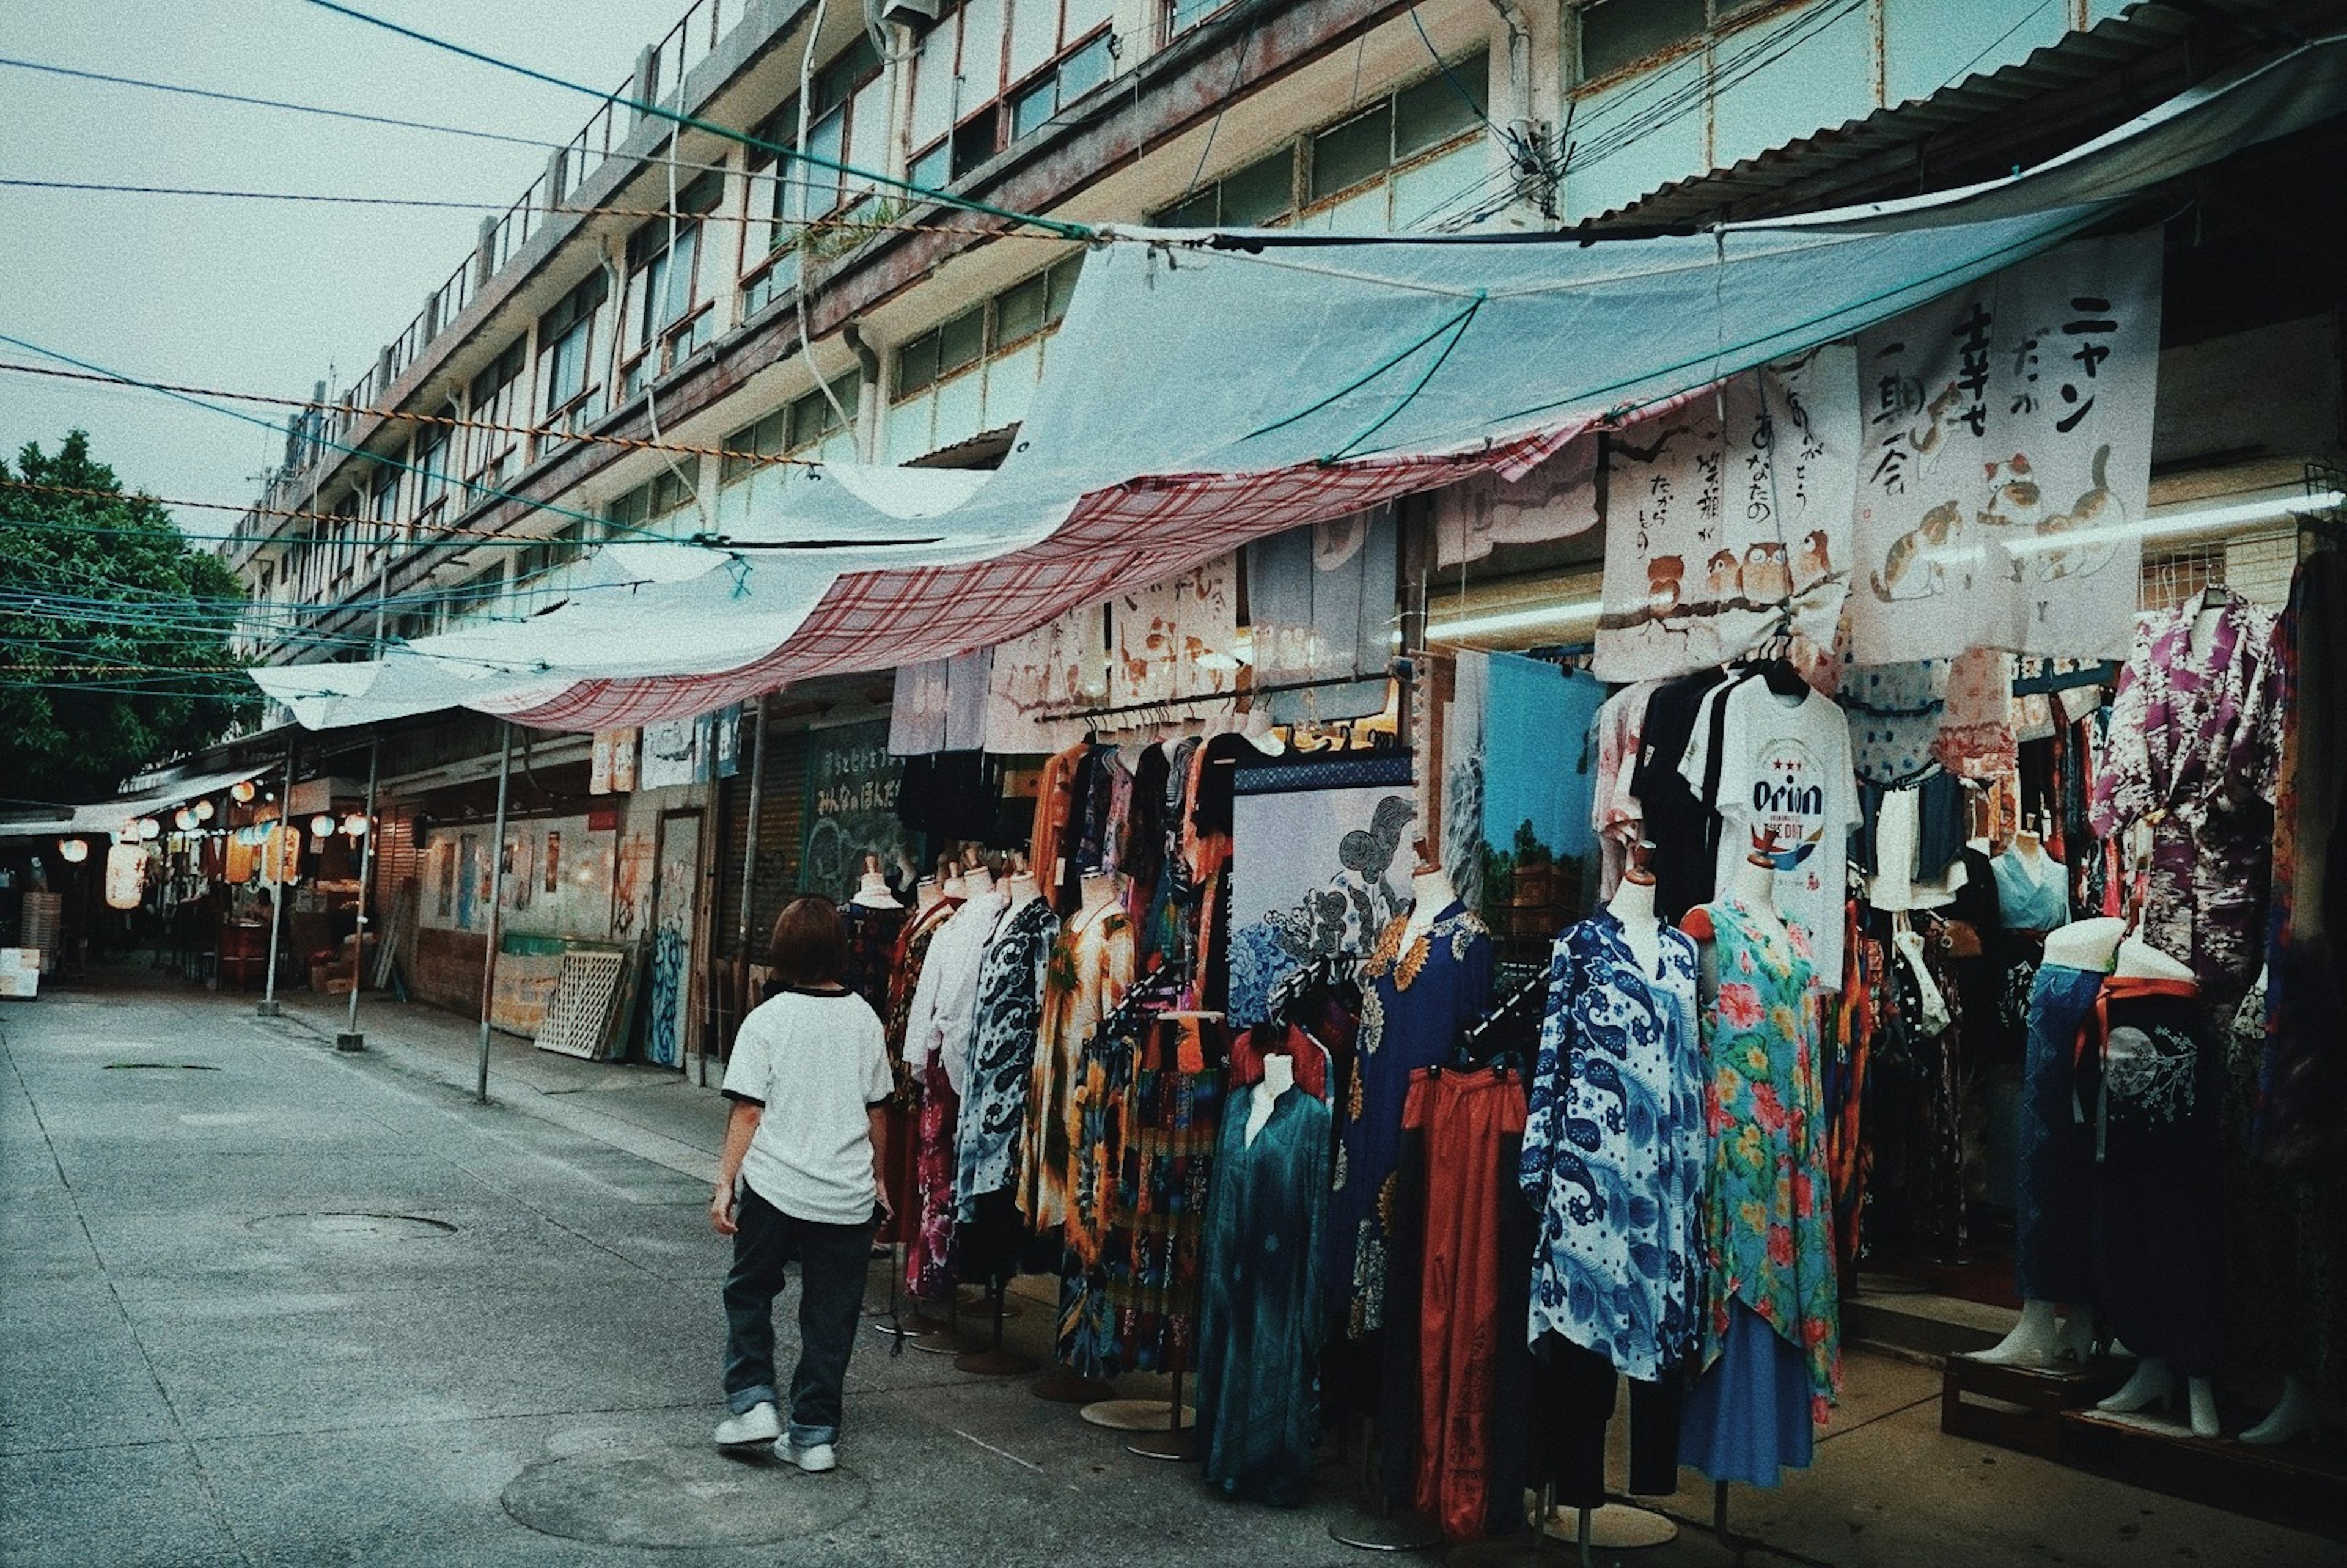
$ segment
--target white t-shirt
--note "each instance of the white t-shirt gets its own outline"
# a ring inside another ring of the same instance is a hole
[[[873,1219],[877,1200],[867,1112],[894,1090],[881,1020],[859,995],[780,990],[749,1014],[741,1026],[723,1084],[725,1096],[764,1107],[743,1163],[743,1178],[764,1201],[794,1218],[821,1224],[860,1225]]]
[[[1723,820],[1717,871],[1718,887],[1729,886],[1751,849],[1756,827],[1773,833],[1778,869],[1774,897],[1779,914],[1804,927],[1810,938],[1819,988],[1838,990],[1841,984],[1848,836],[1859,815],[1847,716],[1836,703],[1810,690],[1795,702],[1778,696],[1755,677],[1723,689],[1717,807]],[[1707,769],[1714,715],[1706,703],[1681,764],[1682,776],[1700,794]]]

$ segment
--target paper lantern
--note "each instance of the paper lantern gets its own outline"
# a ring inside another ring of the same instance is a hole
[[[160,822],[155,818],[149,817],[139,820],[137,825],[137,835],[140,840],[151,841],[160,837],[162,830]]]
[[[231,786],[231,793],[232,799],[239,804],[249,804],[254,797],[256,787],[252,781],[239,781]]]
[[[310,823],[310,828],[313,835],[322,839],[331,835],[335,829],[335,821],[330,815],[322,813],[313,817]]]
[[[362,838],[369,830],[369,819],[362,813],[353,813],[343,819],[341,831],[353,839]]]
[[[195,820],[199,823],[209,823],[215,815],[215,809],[210,802],[207,799],[197,801],[191,808]]]
[[[61,859],[71,864],[78,864],[87,860],[89,854],[89,845],[86,840],[77,837],[60,839],[58,847]]]
[[[178,831],[184,834],[192,830],[196,825],[196,818],[192,811],[183,806],[176,811],[173,817],[174,825]]]

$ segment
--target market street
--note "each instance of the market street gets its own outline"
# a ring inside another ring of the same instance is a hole
[[[444,1014],[370,1002],[371,1050],[338,1056],[325,998],[307,1016],[261,1021],[248,1001],[121,974],[0,1013],[8,1071],[0,1128],[5,1250],[0,1271],[0,1560],[12,1564],[424,1563],[1336,1563],[1355,1559],[1326,1532],[1348,1499],[1349,1466],[1327,1460],[1309,1506],[1294,1512],[1222,1504],[1200,1488],[1194,1467],[1149,1461],[1011,1379],[989,1381],[867,1334],[851,1369],[842,1471],[823,1479],[717,1456],[709,1447],[723,1322],[715,1295],[727,1251],[707,1228],[695,1128],[713,1151],[723,1102],[666,1073],[555,1060],[500,1039],[488,1108],[464,1093],[471,1027]],[[1811,1470],[1774,1497],[1737,1489],[1735,1524],[1797,1561],[1831,1563],[2347,1562],[2347,1548],[1938,1435],[1936,1372],[1855,1349],[1847,1397]],[[1730,1561],[1703,1530],[1687,1528],[1676,1543],[1623,1559],[1666,1565]],[[1670,1512],[1707,1522],[1709,1491],[1691,1471]],[[1010,1328],[1030,1339],[1045,1316],[1032,1301]]]

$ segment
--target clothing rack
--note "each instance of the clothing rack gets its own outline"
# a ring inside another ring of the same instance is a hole
[[[2015,697],[2046,694],[2089,685],[2107,685],[2116,682],[2123,666],[2116,661],[2102,661],[2071,671],[2055,671],[2051,660],[2040,661],[2038,672],[2034,675],[2015,677],[2011,691]]]
[[[1035,723],[1063,723],[1160,712],[1286,692],[1352,685],[1381,677],[1375,671],[1362,674],[1276,682],[1235,688],[1225,691],[1075,710],[1048,711],[1032,715]]]

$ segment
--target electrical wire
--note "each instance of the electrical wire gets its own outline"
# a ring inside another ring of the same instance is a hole
[[[160,506],[348,525],[362,525],[379,531],[395,532],[410,525],[385,523],[357,515],[241,503],[226,503],[151,496],[129,497],[120,492],[90,487],[56,486],[8,478],[0,479],[0,488],[74,498],[98,499],[146,499]],[[454,524],[413,524],[418,533],[428,531],[436,537],[434,540],[397,539],[377,541],[376,548],[394,544],[433,543],[440,537],[461,538],[480,544],[526,546],[550,542],[542,538],[517,536],[506,531]],[[67,526],[54,519],[12,519],[9,526],[59,528]],[[647,542],[689,544],[695,540],[640,531]],[[195,538],[212,537],[182,532],[180,538]]]
[[[1088,225],[1018,211],[809,154],[796,153],[748,134],[658,104],[603,91],[413,28],[332,0],[308,0],[320,8],[482,64],[627,108],[636,115],[652,117],[764,152],[797,158],[802,162],[844,176],[906,191],[922,199],[996,218],[1043,229],[1065,240],[1090,240],[1094,232]]]
[[[458,431],[482,431],[646,451],[669,452],[711,459],[770,466],[815,466],[811,460],[724,447],[570,431],[565,427],[507,423],[446,415],[420,414],[390,407],[366,406],[252,393],[29,364],[0,360],[0,373],[17,374],[144,390],[178,393],[309,411],[431,425]]]

